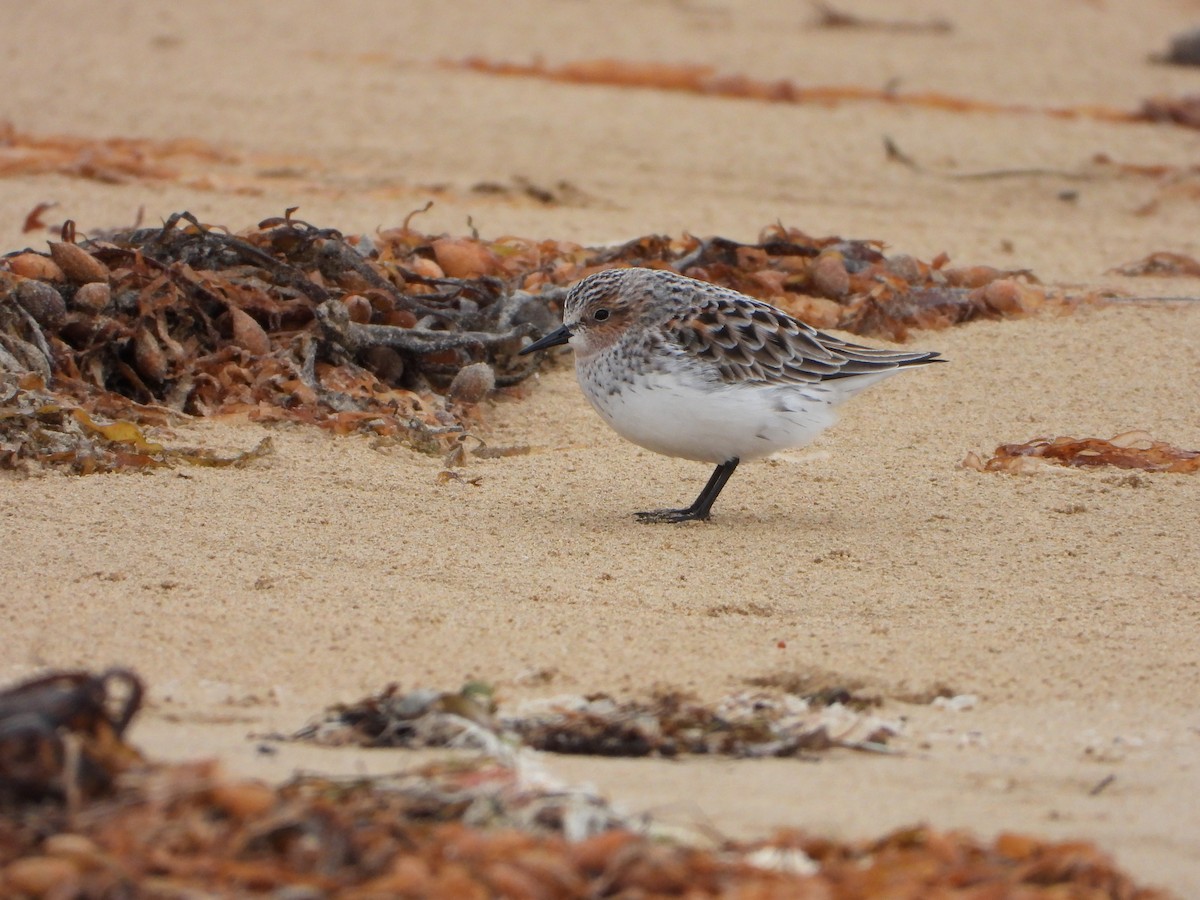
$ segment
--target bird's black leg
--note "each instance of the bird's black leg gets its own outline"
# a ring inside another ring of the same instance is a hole
[[[718,465],[705,486],[691,506],[684,509],[666,509],[635,513],[639,521],[650,523],[677,523],[696,520],[704,520],[709,519],[711,508],[730,477],[739,464],[739,459],[735,457]]]

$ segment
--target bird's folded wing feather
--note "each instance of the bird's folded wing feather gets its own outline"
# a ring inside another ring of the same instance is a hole
[[[695,305],[688,312],[665,323],[666,337],[682,351],[712,365],[722,381],[729,383],[794,384],[814,383],[822,380],[875,373],[932,359],[937,353],[895,351],[858,345],[821,332],[765,303],[734,294],[728,297],[697,294]]]

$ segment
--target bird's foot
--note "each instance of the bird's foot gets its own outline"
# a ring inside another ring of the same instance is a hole
[[[709,519],[709,514],[706,510],[702,512],[690,509],[664,509],[640,512],[635,513],[636,520],[643,523],[681,523],[691,521],[704,521]]]

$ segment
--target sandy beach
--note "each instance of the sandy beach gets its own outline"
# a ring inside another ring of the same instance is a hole
[[[1142,882],[1200,897],[1200,554],[1195,539],[1200,477],[1047,467],[1026,477],[963,469],[965,455],[1040,436],[1108,437],[1136,428],[1183,448],[1200,448],[1200,280],[1113,275],[1112,269],[1161,250],[1200,257],[1200,130],[1099,114],[1135,110],[1149,97],[1200,93],[1200,70],[1151,63],[1173,34],[1198,24],[1200,4],[1183,0],[1018,0],[1006,4],[846,0],[845,9],[880,22],[946,20],[950,29],[814,28],[814,9],[786,2],[506,3],[363,2],[337,14],[324,4],[73,4],[57,25],[32,5],[8,3],[0,64],[6,87],[0,118],[25,135],[202,141],[211,153],[165,159],[174,176],[107,181],[55,172],[3,176],[0,250],[44,249],[48,231],[21,232],[26,212],[47,201],[46,223],[73,219],[83,233],[161,220],[178,209],[237,231],[293,206],[305,220],[353,234],[396,225],[431,199],[423,231],[554,238],[596,244],[650,233],[716,235],[747,241],[778,220],[813,234],[885,241],[889,252],[1030,271],[1054,291],[1122,297],[1076,310],[913,334],[908,345],[940,351],[951,363],[905,374],[861,396],[812,448],[738,469],[708,523],[657,528],[634,523],[633,510],[689,503],[710,469],[651,454],[621,440],[586,405],[566,356],[549,362],[521,396],[487,400],[477,433],[492,447],[529,445],[529,454],[470,461],[467,480],[439,482],[443,460],[368,439],[238,421],[195,421],[165,432],[176,442],[243,451],[271,433],[276,454],[245,469],[185,469],[83,477],[53,474],[0,481],[0,542],[5,560],[0,682],[56,667],[133,666],[150,684],[150,703],[132,738],[153,757],[219,756],[232,770],[279,780],[299,769],[371,773],[405,765],[406,753],[284,745],[266,757],[248,735],[294,730],[333,701],[352,701],[389,683],[451,689],[474,677],[494,684],[503,704],[558,694],[640,694],[659,686],[715,700],[760,679],[799,677],[871,690],[903,728],[890,756],[835,751],[818,761],[542,759],[546,769],[569,782],[591,782],[624,807],[747,837],[785,825],[861,838],[907,823],[1094,841]],[[599,58],[704,65],[729,76],[957,97],[992,106],[975,111],[905,102],[784,103],[489,74],[453,64],[469,57],[550,67]],[[959,710],[928,702],[937,693],[974,697]],[[887,159],[886,136],[917,166]]]

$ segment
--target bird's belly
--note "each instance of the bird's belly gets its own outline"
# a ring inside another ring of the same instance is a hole
[[[670,456],[715,463],[732,459],[753,460],[783,449],[806,445],[835,421],[830,394],[819,385],[770,386],[690,384],[676,377],[646,376],[616,386],[599,387],[580,374],[580,383],[590,402],[605,421],[625,438],[652,451]]]

